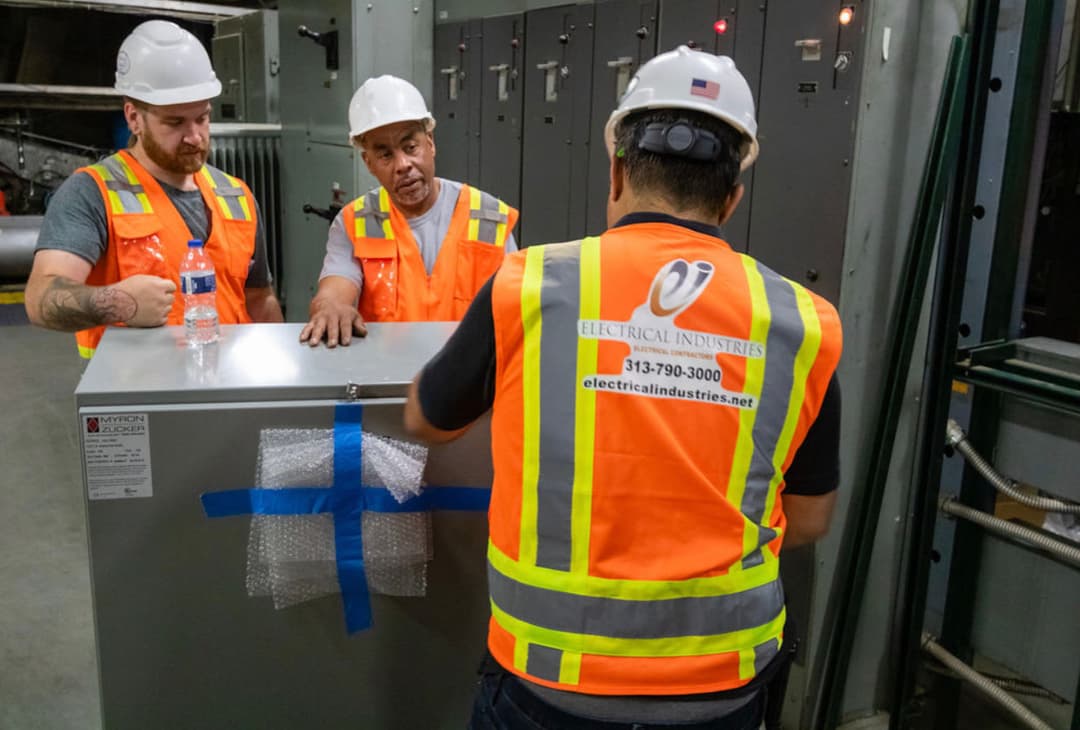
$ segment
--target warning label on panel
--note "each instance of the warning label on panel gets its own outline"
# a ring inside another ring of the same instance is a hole
[[[110,413],[82,416],[84,456],[87,479],[88,499],[93,500],[152,497],[152,487],[148,413]]]

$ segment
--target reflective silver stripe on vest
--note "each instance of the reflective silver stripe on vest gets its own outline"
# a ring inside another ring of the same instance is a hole
[[[770,640],[755,647],[754,650],[755,654],[754,663],[755,676],[759,675],[779,652],[780,646],[780,641],[776,640]]]
[[[112,180],[105,180],[106,188],[116,194],[122,206],[124,213],[140,214],[148,212],[136,196],[144,192],[142,184],[131,183],[128,179],[126,170],[118,155],[112,155],[98,163],[107,170],[112,177]]]
[[[580,245],[561,245],[544,247],[544,269],[540,300],[543,315],[540,350],[540,391],[539,464],[537,518],[537,566],[569,571],[571,563],[571,521],[575,455],[575,403],[576,397],[575,368],[567,365],[567,358],[577,352],[577,326],[580,298]]]
[[[508,214],[499,211],[499,199],[481,191],[480,196],[480,210],[470,210],[470,219],[479,219],[477,240],[492,244],[496,243],[497,231],[498,224],[508,222]]]
[[[529,674],[535,677],[555,682],[559,681],[562,655],[562,650],[529,643],[527,657],[526,670]]]
[[[767,337],[765,368],[759,404],[753,428],[753,442],[755,446],[749,467],[740,510],[751,520],[761,525],[766,521],[764,513],[768,500],[770,483],[775,473],[773,458],[786,420],[792,391],[796,358],[804,336],[804,327],[792,284],[759,263],[757,268],[762,277],[770,311],[770,324]],[[760,527],[758,548],[743,560],[743,567],[748,568],[763,563],[762,547],[776,537],[776,531],[767,527]]]
[[[235,185],[224,172],[210,165],[204,165],[214,184],[213,193],[220,199],[224,201],[229,210],[231,218],[235,220],[249,220],[250,218],[242,206],[241,200],[244,196],[243,188]]]
[[[718,596],[689,597],[655,600],[630,600],[565,593],[518,583],[502,574],[488,563],[488,580],[491,599],[501,609],[515,618],[538,627],[564,632],[606,636],[628,639],[676,638],[686,636],[713,636],[754,628],[776,617],[782,611],[784,603],[780,581],[775,581],[737,593]]]
[[[379,203],[379,188],[364,195],[363,212],[356,214],[364,219],[364,224],[365,237],[376,239],[385,239],[385,232],[381,223],[389,217],[389,213],[381,211]]]

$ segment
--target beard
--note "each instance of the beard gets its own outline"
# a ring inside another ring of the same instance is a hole
[[[139,138],[142,143],[143,148],[150,160],[166,171],[177,174],[190,174],[198,172],[204,165],[209,155],[209,143],[196,147],[181,143],[175,152],[170,153],[161,146],[146,128]]]

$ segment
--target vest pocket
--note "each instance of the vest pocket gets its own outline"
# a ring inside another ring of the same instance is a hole
[[[256,225],[255,221],[230,220],[220,222],[224,229],[225,250],[208,243],[207,253],[211,255],[215,263],[215,268],[225,273],[243,291],[251,266],[255,245]],[[217,238],[211,234],[212,241]]]
[[[455,301],[454,305],[456,319],[462,317],[478,291],[483,285],[498,269],[504,257],[505,249],[491,244],[468,240],[460,240],[458,244],[457,271],[454,292]]]
[[[394,319],[397,307],[398,279],[397,262],[396,257],[365,257],[361,262],[363,273],[362,293],[360,299],[360,312],[364,319],[370,321],[389,321]]]
[[[156,216],[137,214],[115,216],[113,220],[117,263],[120,278],[124,279],[139,274],[150,275],[168,279],[174,278],[167,259],[166,248],[158,234],[162,227]]]

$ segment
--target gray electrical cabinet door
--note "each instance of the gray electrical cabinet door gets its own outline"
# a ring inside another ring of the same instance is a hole
[[[526,46],[524,120],[522,166],[522,198],[521,243],[525,245],[549,243],[581,238],[585,231],[588,160],[589,116],[591,85],[593,5],[567,5],[532,11],[527,14],[528,37]]]
[[[596,4],[595,17],[588,182],[587,233],[595,236],[607,228],[606,214],[609,183],[609,158],[604,140],[604,128],[630,80],[642,63],[655,56],[657,37],[657,0],[610,0]]]
[[[402,439],[402,402],[409,380],[452,331],[448,323],[370,324],[368,337],[333,350],[300,346],[298,324],[225,326],[221,343],[198,351],[182,347],[183,328],[109,329],[76,392],[84,474],[103,726],[112,730],[159,728],[386,728],[461,728],[468,718],[489,613],[485,583],[486,515],[482,512],[431,512],[433,559],[428,563],[426,597],[371,595],[372,626],[348,636],[340,596],[328,596],[277,611],[269,598],[250,598],[245,588],[250,517],[206,518],[200,503],[201,493],[253,488],[261,429],[330,429],[349,382],[355,383],[364,431]],[[430,450],[424,480],[432,486],[489,487],[491,470],[487,425],[481,422],[461,440]]]
[[[280,79],[283,165],[282,202],[283,293],[288,320],[307,320],[310,299],[325,252],[325,227],[316,238],[312,233],[330,222],[302,213],[305,204],[327,211],[333,203],[347,203],[376,186],[375,180],[350,145],[349,102],[358,86],[373,75],[391,74],[414,83],[431,108],[433,14],[432,0],[403,3],[396,0],[329,0],[313,3],[297,0],[279,0],[278,7],[281,59]],[[334,195],[334,182],[340,191]]]
[[[522,137],[522,126],[525,50],[524,14],[483,19],[482,25],[483,47],[482,59],[483,93],[481,116],[482,147],[480,151],[480,166],[479,187],[515,207],[520,208]]]
[[[316,291],[325,253],[330,221],[313,213],[305,213],[304,205],[308,204],[323,211],[329,211],[333,203],[344,204],[364,191],[356,189],[356,159],[360,154],[344,142],[336,144],[315,141],[301,129],[293,127],[283,131],[282,151],[283,183],[282,212],[284,239],[282,249],[282,261],[285,274],[282,283],[283,302],[292,320],[307,318],[309,304]],[[336,183],[340,192],[334,190]]]
[[[840,4],[829,2],[799,3],[768,5],[758,113],[761,153],[755,167],[749,236],[749,253],[775,270],[837,303],[841,287],[843,247],[846,227],[857,96],[864,14],[857,10],[851,24],[842,27],[838,21]]]
[[[480,20],[439,25],[435,26],[435,71],[433,79],[433,103],[432,112],[436,120],[437,162],[436,168],[438,176],[459,181],[476,181],[479,167],[480,147],[480,123],[479,112],[482,78],[480,74],[481,53]]]
[[[751,89],[756,105],[758,101],[765,17],[764,6],[757,0],[738,0],[734,2],[719,0],[661,0],[658,53],[672,50],[682,44],[711,53],[732,57]],[[742,173],[740,180],[745,187],[744,198],[722,230],[723,237],[735,250],[746,252],[749,232],[755,166]]]
[[[270,123],[279,122],[279,94],[278,77],[280,66],[278,16],[275,10],[262,10],[221,20],[216,23],[212,46],[214,66],[222,85],[222,95],[212,100],[214,122],[249,122]]]

